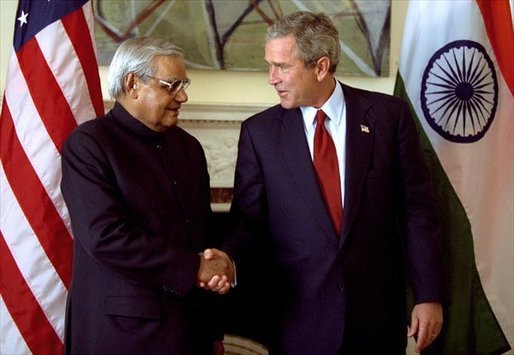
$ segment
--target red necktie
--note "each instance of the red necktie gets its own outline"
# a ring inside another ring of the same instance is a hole
[[[333,225],[338,236],[342,226],[342,206],[339,168],[336,150],[332,139],[324,124],[327,116],[322,110],[318,110],[316,114],[317,125],[315,130],[314,143],[314,164],[319,184],[321,188],[325,202],[328,208]]]

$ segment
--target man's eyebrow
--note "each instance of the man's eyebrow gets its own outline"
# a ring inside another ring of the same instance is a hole
[[[284,62],[270,62],[266,60],[264,61],[269,65],[280,67],[284,67],[288,66],[288,64]]]

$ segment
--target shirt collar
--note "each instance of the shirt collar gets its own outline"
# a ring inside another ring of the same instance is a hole
[[[337,125],[341,125],[342,116],[345,104],[343,91],[341,85],[336,81],[335,89],[332,94],[327,101],[323,104],[321,108],[326,114],[333,123]],[[306,131],[310,131],[314,126],[314,122],[316,113],[318,109],[314,107],[306,106],[301,106],[300,109],[301,109],[305,127]]]
[[[120,123],[122,127],[129,130],[138,136],[144,138],[153,140],[157,139],[158,140],[164,137],[165,132],[158,132],[151,129],[145,125],[140,121],[131,115],[120,103],[116,101],[112,110],[113,116]]]

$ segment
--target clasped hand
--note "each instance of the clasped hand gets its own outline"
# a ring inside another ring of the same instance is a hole
[[[202,288],[222,295],[228,293],[235,278],[235,272],[234,265],[231,259],[227,254],[220,250],[212,248],[213,249],[207,249],[202,253],[200,255],[201,261],[199,270],[197,276],[197,286]]]

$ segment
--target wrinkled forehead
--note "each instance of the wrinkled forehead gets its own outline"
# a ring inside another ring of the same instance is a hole
[[[265,59],[268,64],[275,63],[273,62],[279,63],[285,61],[291,61],[298,58],[297,53],[297,46],[295,38],[291,34],[290,36],[274,38],[268,40],[265,45]]]

